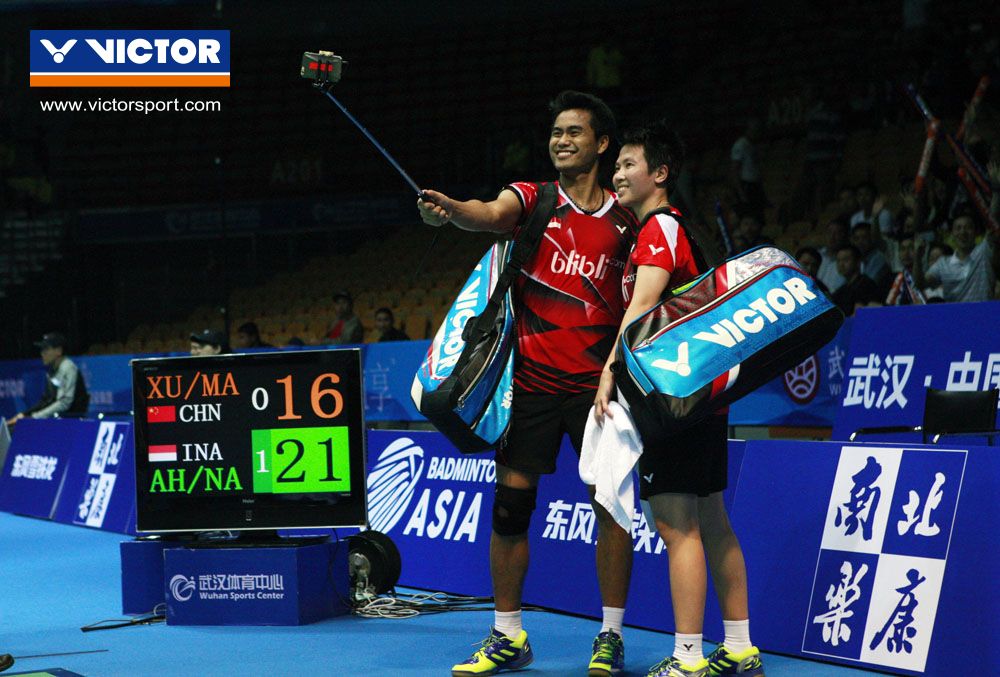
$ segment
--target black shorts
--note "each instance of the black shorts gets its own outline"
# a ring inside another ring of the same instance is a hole
[[[660,493],[694,494],[704,496],[724,490],[727,486],[728,464],[728,414],[715,414],[659,444],[649,447],[645,446],[639,462],[640,470],[640,497],[646,499]]]
[[[563,433],[568,434],[576,453],[580,454],[587,417],[593,404],[596,391],[572,394],[552,394],[515,391],[513,399],[510,427],[502,445],[497,449],[496,456],[497,463],[519,471],[540,474],[554,474]]]

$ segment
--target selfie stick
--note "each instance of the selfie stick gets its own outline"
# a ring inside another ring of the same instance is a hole
[[[301,77],[314,81],[314,86],[322,91],[357,128],[383,156],[417,194],[422,200],[429,200],[416,183],[386,149],[347,109],[330,91],[332,85],[340,80],[344,62],[341,57],[327,51],[321,51],[316,53],[304,52],[300,73]]]

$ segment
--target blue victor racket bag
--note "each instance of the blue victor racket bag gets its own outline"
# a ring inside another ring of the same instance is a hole
[[[513,346],[516,340],[510,288],[492,317],[491,329],[471,344],[462,335],[467,323],[483,313],[510,254],[512,242],[496,243],[482,258],[462,288],[431,343],[427,355],[416,374],[411,389],[411,396],[419,411],[462,452],[473,453],[494,447],[509,425],[513,380]]]
[[[620,356],[614,367],[616,382],[629,405],[646,445],[666,438],[740,398],[794,366],[833,339],[845,316],[786,252],[767,246],[753,249],[732,258],[672,292],[669,296],[623,330],[619,345]]]
[[[555,205],[557,196],[554,183],[541,186],[533,211],[514,240],[497,242],[482,258],[466,282],[432,341],[426,357],[415,375],[411,390],[411,397],[418,410],[463,453],[477,453],[496,447],[509,427],[513,393],[515,330],[511,286],[526,260],[536,249]]]

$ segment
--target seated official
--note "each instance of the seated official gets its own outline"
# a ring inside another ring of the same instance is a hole
[[[236,331],[233,337],[233,349],[240,350],[254,348],[270,348],[274,346],[264,342],[261,337],[259,329],[257,324],[253,322],[244,322]]]
[[[223,354],[230,352],[225,334],[220,331],[210,329],[206,329],[200,332],[195,332],[190,335],[190,354],[193,356],[202,356]]]
[[[390,308],[382,307],[375,312],[375,318],[374,325],[376,342],[407,341],[411,338],[403,331],[394,326],[394,316]]]
[[[64,355],[66,339],[61,333],[46,333],[35,345],[40,349],[41,358],[47,370],[45,392],[37,404],[7,420],[8,425],[12,426],[24,418],[49,418],[66,414],[85,414],[89,404],[89,397],[83,377],[74,362]]]

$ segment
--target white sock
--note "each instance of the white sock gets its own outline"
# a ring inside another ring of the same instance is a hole
[[[752,647],[749,631],[749,619],[736,621],[723,620],[725,632],[724,646],[732,653],[741,653]]]
[[[622,632],[623,619],[625,608],[607,607],[602,607],[603,623],[601,630],[602,633],[611,630],[621,636]]]
[[[704,658],[702,643],[702,634],[687,634],[675,633],[675,644],[673,656],[686,665],[695,665]]]
[[[495,611],[495,619],[494,626],[496,630],[512,639],[516,639],[522,630],[522,625],[521,610],[506,612]]]

